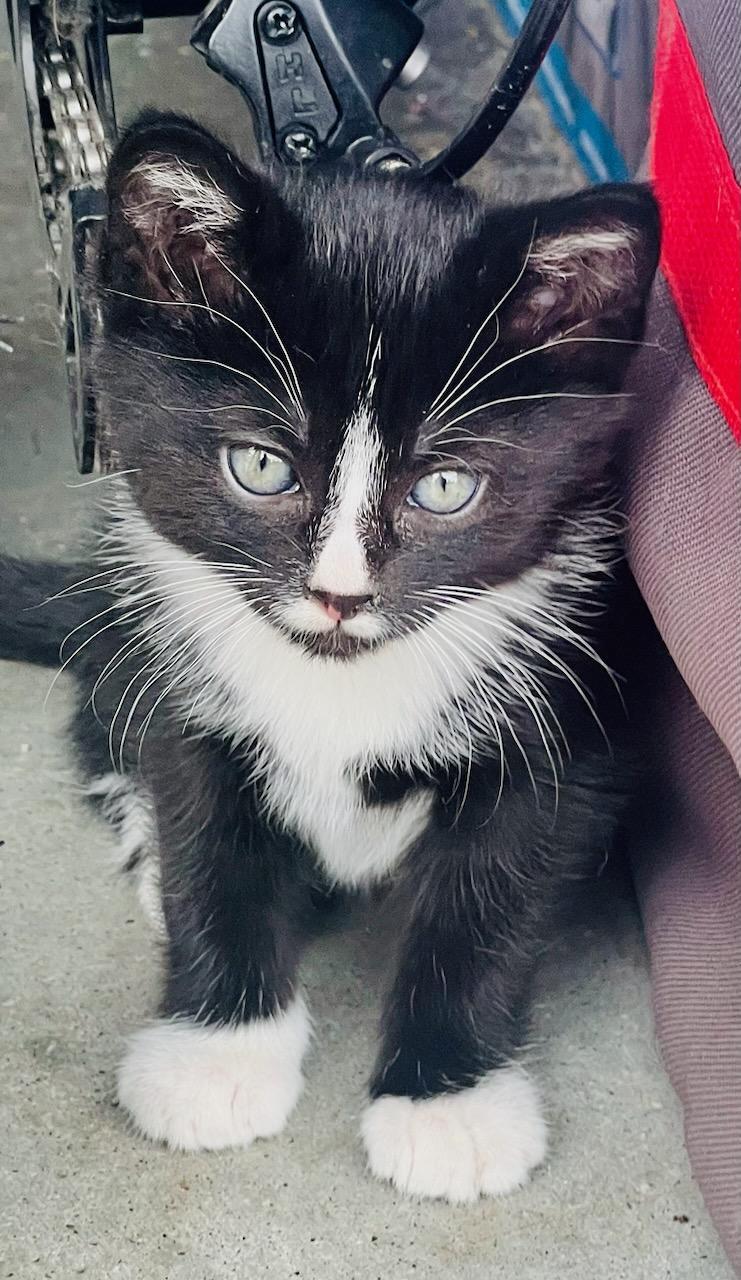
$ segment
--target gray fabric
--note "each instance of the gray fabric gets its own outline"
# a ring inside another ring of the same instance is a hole
[[[634,851],[636,877],[651,951],[656,1020],[667,1068],[684,1105],[687,1144],[697,1178],[732,1262],[741,1270],[741,780],[741,612],[741,454],[692,361],[667,288],[660,280],[651,305],[647,338],[652,344],[638,353],[629,388],[635,395],[633,448],[629,476],[630,556],[636,578],[678,669],[666,688],[658,688],[653,733],[655,751],[670,799],[660,810],[670,816],[668,827],[645,829]]]
[[[730,759],[674,667],[661,678],[661,690],[654,709],[655,744],[662,764],[663,803],[652,794],[652,807],[633,846],[634,871],[651,957],[655,1021],[665,1063],[683,1106],[686,1141],[694,1172],[732,1264],[741,1270],[741,880],[741,781]],[[666,821],[657,828],[657,811]]]
[[[737,178],[741,175],[741,112],[739,108],[739,95],[741,91],[741,0],[679,0],[678,7],[727,150]]]
[[[634,572],[674,663],[664,682],[658,676],[652,733],[661,786],[634,845],[635,873],[651,951],[656,1022],[666,1064],[684,1107],[686,1139],[693,1167],[730,1258],[741,1274],[741,777],[741,452],[694,364],[666,283],[659,279],[650,310],[647,339],[659,346],[642,349],[635,363],[630,389],[636,394],[629,484],[630,554]],[[738,175],[741,141],[738,64],[741,53],[741,0],[677,0],[680,14],[732,163]]]
[[[612,135],[630,173],[635,173],[644,151],[648,134],[648,111],[652,89],[654,40],[658,0],[574,0],[559,32],[558,40],[568,59],[570,72]]]
[[[741,770],[741,454],[722,415],[703,384],[693,362],[666,285],[659,280],[652,305],[647,340],[658,346],[646,348],[636,360],[629,389],[636,397],[635,451],[632,461],[631,521],[631,555],[634,571],[657,624],[674,659],[705,714]]]

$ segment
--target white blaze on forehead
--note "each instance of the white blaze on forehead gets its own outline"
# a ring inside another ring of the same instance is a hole
[[[332,474],[327,503],[317,536],[318,553],[309,585],[312,590],[321,590],[338,595],[372,595],[373,588],[363,537],[363,529],[378,507],[384,478],[385,453],[374,415],[366,398],[358,407],[348,424],[344,440]]]

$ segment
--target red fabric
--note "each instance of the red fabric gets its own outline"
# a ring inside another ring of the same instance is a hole
[[[709,390],[737,439],[741,440],[741,193],[674,0],[660,0],[650,152],[653,183],[662,210],[663,234],[662,268],[683,322],[693,358]]]

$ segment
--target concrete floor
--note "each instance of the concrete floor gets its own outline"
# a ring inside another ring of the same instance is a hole
[[[66,1280],[81,1273],[103,1280],[216,1280],[230,1276],[352,1280],[439,1280],[562,1280],[727,1280],[731,1275],[688,1169],[677,1103],[660,1066],[652,1033],[646,956],[632,896],[616,877],[603,880],[549,958],[541,982],[534,1032],[534,1064],[544,1087],[552,1128],[550,1157],[525,1192],[467,1209],[407,1201],[366,1177],[357,1131],[382,976],[383,925],[368,912],[315,947],[305,971],[317,1032],[304,1098],[286,1134],[242,1153],[174,1156],[131,1137],[114,1105],[111,1083],[123,1036],[155,1012],[159,958],[127,884],[110,871],[111,837],[81,804],[63,736],[70,689],[62,678],[44,709],[49,672],[0,663],[0,864],[2,871],[2,1182],[0,1186],[0,1278]],[[0,547],[70,556],[88,519],[94,487],[75,489],[65,395],[42,260],[29,207],[20,113],[7,52],[0,52],[0,314],[25,321],[0,325],[0,338],[15,349],[0,349]],[[181,102],[212,122],[228,115],[232,137],[241,134],[242,111],[231,90],[204,76],[187,50],[184,24],[160,25],[141,43],[123,38],[114,57],[124,101]],[[573,186],[579,179],[534,97],[480,182],[513,191]],[[411,136],[429,146],[460,104],[450,76],[439,72],[390,109]],[[475,53],[470,98],[489,72],[491,17],[482,0],[470,0],[462,35]],[[168,64],[168,77],[151,63],[156,48]],[[443,42],[454,67],[455,41]]]

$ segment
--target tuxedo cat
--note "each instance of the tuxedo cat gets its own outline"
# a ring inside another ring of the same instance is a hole
[[[76,568],[2,562],[8,605],[0,634],[3,655],[53,662],[59,645],[80,690],[74,733],[91,792],[118,828],[123,855],[162,934],[166,967],[160,1020],[132,1038],[118,1076],[119,1100],[141,1133],[179,1149],[239,1147],[282,1130],[300,1095],[310,1024],[298,973],[315,891],[395,884],[409,906],[362,1128],[370,1170],[410,1193],[462,1201],[517,1188],[545,1155],[546,1136],[537,1089],[522,1063],[531,977],[564,888],[604,856],[631,795],[635,770],[629,717],[632,596],[624,579],[613,480],[625,405],[623,376],[640,336],[660,240],[656,207],[646,188],[614,185],[523,207],[488,208],[475,194],[406,175],[252,172],[200,127],[174,116],[146,115],[123,138],[109,168],[109,217],[95,270],[105,333],[94,376],[107,465],[113,472],[94,564]]]

